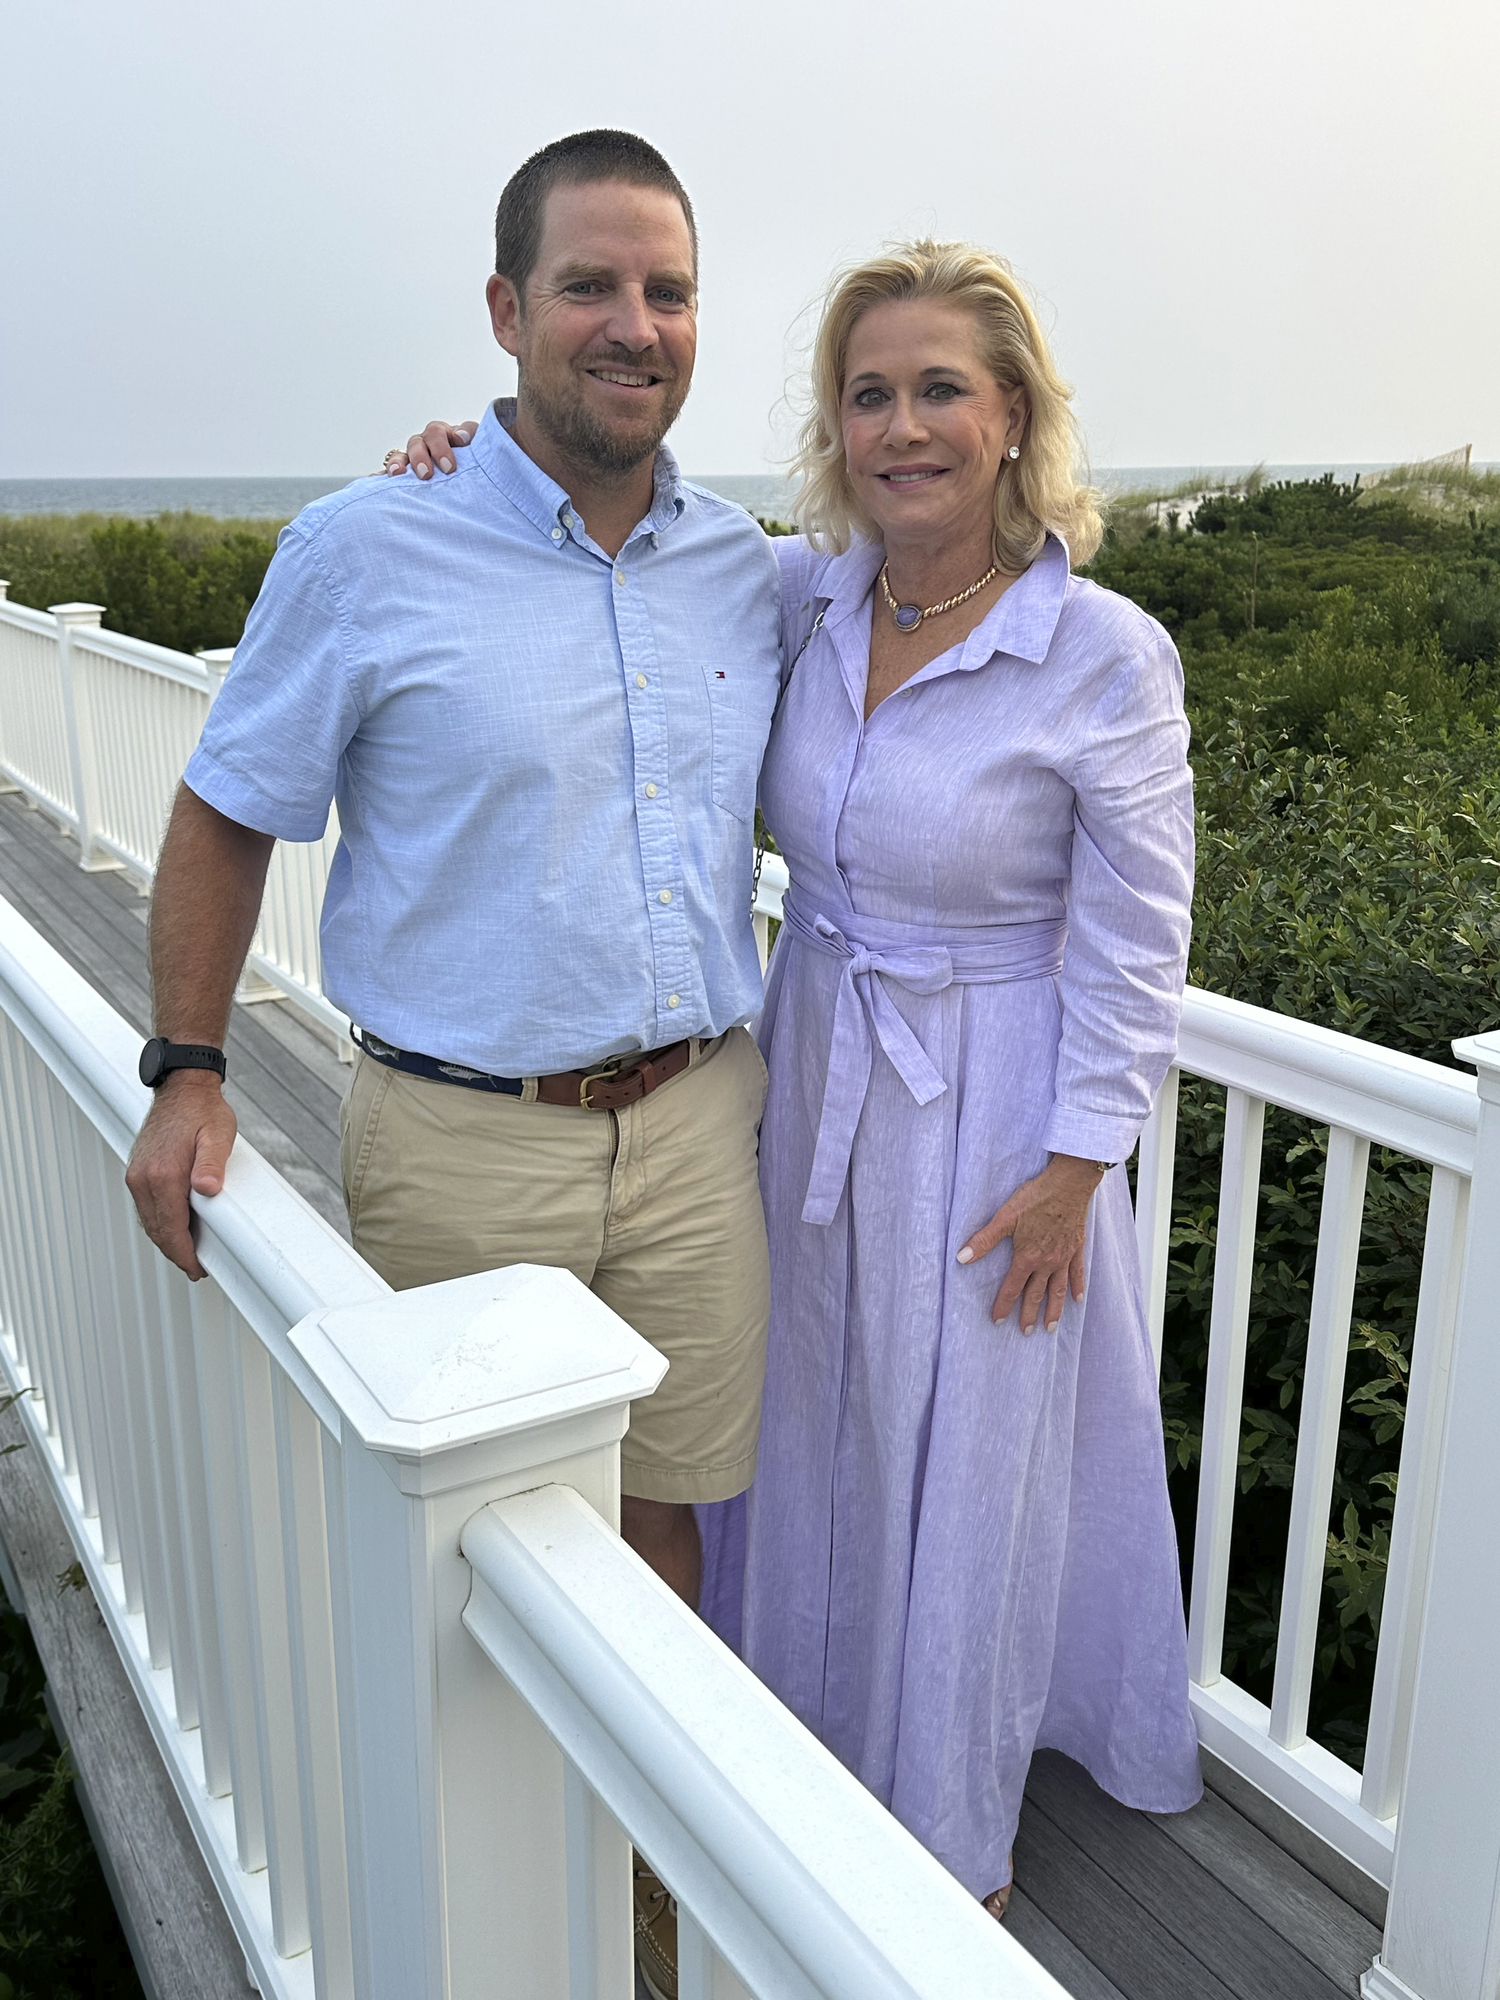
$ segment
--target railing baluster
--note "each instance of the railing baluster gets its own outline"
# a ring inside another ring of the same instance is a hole
[[[227,1316],[230,1339],[230,1385],[235,1413],[237,1517],[243,1541],[242,1564],[247,1583],[253,1728],[259,1762],[263,1822],[275,1944],[281,1956],[292,1957],[310,1945],[301,1806],[296,1765],[296,1721],[291,1682],[287,1594],[269,1358],[263,1345],[233,1309]]]
[[[183,1727],[198,1726],[206,1789],[210,1798],[224,1797],[232,1787],[223,1659],[214,1589],[213,1534],[189,1281],[158,1254],[147,1252],[154,1274],[161,1328],[178,1508],[183,1527],[184,1588],[196,1669],[191,1713],[184,1709],[186,1697],[179,1691],[178,1714]]]
[[[1135,1211],[1137,1244],[1140,1261],[1147,1321],[1156,1367],[1160,1370],[1164,1323],[1180,1073],[1174,1066],[1167,1073],[1138,1143]]]
[[[157,1575],[151,1589],[160,1592],[167,1657],[153,1662],[171,1666],[174,1706],[180,1726],[195,1727],[198,1717],[197,1660],[187,1582],[186,1532],[176,1475],[177,1446],[167,1383],[165,1339],[154,1266],[162,1261],[140,1229],[116,1162],[113,1174],[115,1222],[132,1334],[126,1372],[138,1374],[138,1436],[146,1451],[141,1473],[145,1483],[149,1557],[147,1569]]]
[[[251,1655],[252,1647],[250,1579],[247,1575],[237,1476],[236,1404],[230,1377],[238,1367],[235,1315],[222,1293],[200,1283],[189,1294],[212,1544],[212,1567],[218,1646],[222,1664],[230,1778],[240,1868],[251,1874],[266,1866],[266,1845]]]
[[[73,1280],[78,1339],[89,1406],[100,1532],[107,1561],[119,1564],[127,1609],[134,1613],[142,1609],[140,1545],[131,1468],[129,1414],[119,1352],[118,1307],[108,1269],[104,1195],[93,1154],[84,1141],[85,1120],[55,1083],[51,1095],[59,1158],[64,1172],[63,1214],[59,1237]]]
[[[48,1215],[65,1215],[65,1181],[49,1099],[56,1085],[37,1056],[28,1049],[20,1078],[35,1176],[30,1188],[41,1277],[38,1306],[55,1332],[60,1381],[71,1423],[75,1474],[78,1479],[85,1517],[98,1517],[107,1560],[117,1560],[112,1511],[106,1488],[101,1498],[101,1476],[104,1472],[96,1446],[97,1400],[80,1323],[80,1278],[69,1254],[66,1237],[60,1224],[48,1225]]]
[[[623,1831],[571,1762],[564,1762],[564,1816],[569,1985],[569,2000],[630,2000],[633,1988],[631,1848]]]
[[[84,1209],[93,1278],[96,1339],[105,1401],[105,1427],[109,1436],[127,1605],[144,1616],[152,1667],[165,1667],[170,1661],[170,1635],[161,1529],[152,1469],[152,1417],[146,1392],[145,1359],[140,1340],[133,1272],[126,1240],[119,1163],[79,1109],[68,1105]]]
[[[30,1384],[40,1388],[46,1402],[49,1430],[61,1440],[55,1382],[55,1366],[38,1302],[35,1237],[25,1202],[33,1177],[22,1134],[15,1068],[20,1056],[19,1039],[9,1021],[0,1016],[0,1103],[12,1109],[0,1134],[0,1292],[6,1323],[6,1333]]]
[[[1227,1093],[1191,1595],[1188,1648],[1190,1678],[1203,1687],[1220,1679],[1228,1576],[1237,1476],[1250,1295],[1253,1275],[1265,1102],[1233,1087]]]
[[[308,1918],[319,2000],[351,2000],[355,1992],[344,1809],[342,1753],[331,1622],[332,1584],[325,1516],[322,1425],[281,1369],[273,1367],[271,1382],[279,1489],[303,1849],[306,1859]]]
[[[1442,1167],[1433,1169],[1396,1498],[1360,1802],[1378,1818],[1389,1819],[1397,1810],[1408,1739],[1436,1499],[1453,1338],[1468,1221],[1470,1185],[1467,1177]]]
[[[1343,1127],[1330,1128],[1298,1435],[1291,1516],[1274,1679],[1270,1733],[1275,1744],[1290,1749],[1305,1741],[1324,1575],[1338,1436],[1341,1419],[1370,1141]]]
[[[690,1911],[679,1905],[678,1927],[679,2000],[755,2000],[733,1969],[714,1949],[709,1939]]]

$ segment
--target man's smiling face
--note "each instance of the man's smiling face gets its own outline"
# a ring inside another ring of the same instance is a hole
[[[692,242],[680,202],[666,190],[605,181],[554,186],[547,198],[539,250],[517,313],[509,281],[491,279],[491,305],[497,339],[519,362],[521,418],[539,429],[565,457],[597,476],[622,477],[653,457],[687,397],[696,351],[696,285]]]

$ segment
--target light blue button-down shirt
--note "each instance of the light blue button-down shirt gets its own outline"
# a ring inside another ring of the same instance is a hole
[[[367,478],[307,508],[284,534],[186,776],[190,788],[231,819],[292,842],[319,838],[334,796],[343,832],[325,895],[321,932],[324,991],[358,1023],[392,1044],[503,1075],[547,1074],[692,1035],[714,1036],[753,1014],[762,989],[749,912],[757,773],[779,686],[778,577],[771,546],[743,510],[680,479],[670,453],[658,454],[652,508],[613,561],[593,541],[562,490],[516,446],[492,409],[450,478]]]

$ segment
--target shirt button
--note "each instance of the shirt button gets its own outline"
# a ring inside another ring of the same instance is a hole
[[[658,786],[653,782],[649,782],[644,787],[645,795],[649,798],[655,798],[658,793]]]
[[[563,531],[561,527],[554,527],[551,532],[551,538],[555,541],[560,542],[563,538]]]
[[[680,1004],[680,996],[675,993],[668,996],[667,1006],[671,1009],[676,1009]]]
[[[563,522],[566,527],[571,528],[576,525],[575,518],[571,513],[565,513],[563,517]]]
[[[664,905],[670,904],[673,899],[673,892],[669,889],[664,889],[659,892],[658,901]]]
[[[645,688],[648,684],[646,676],[638,673],[635,678],[635,683],[638,688]]]
[[[617,586],[623,586],[626,581],[626,576],[623,570],[617,569],[614,573],[614,581]]]

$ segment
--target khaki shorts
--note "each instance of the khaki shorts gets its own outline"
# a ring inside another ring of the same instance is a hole
[[[745,1490],[754,1474],[764,1367],[769,1285],[766,1237],[757,1178],[757,1132],[767,1084],[764,1064],[748,1031],[739,1027],[697,1049],[689,1069],[617,1114],[551,1106],[407,1076],[360,1054],[342,1112],[342,1178],[356,1249],[394,1288],[403,1289],[525,1261],[569,1269],[667,1358],[669,1370],[654,1395],[635,1404],[622,1450],[622,1491],[631,1496],[673,1502],[722,1500]]]

